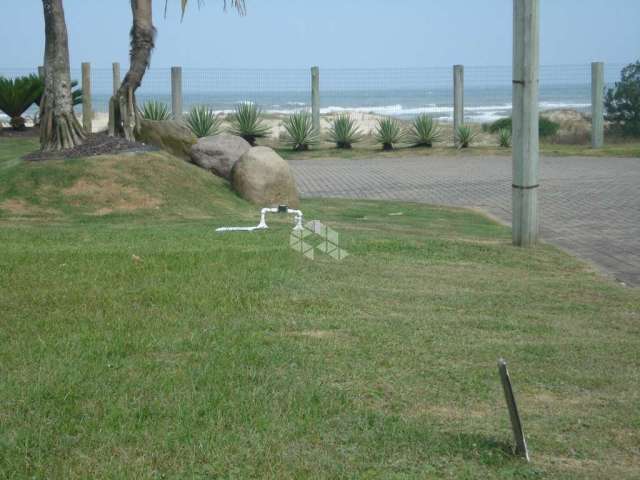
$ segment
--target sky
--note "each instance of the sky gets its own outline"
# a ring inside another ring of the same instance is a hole
[[[151,67],[182,66],[186,68],[298,68],[316,65],[333,68],[422,67],[462,64],[473,66],[510,65],[512,52],[512,0],[246,0],[248,15],[240,18],[233,10],[222,12],[222,0],[207,0],[199,10],[195,1],[181,23],[177,0],[169,0],[169,13],[164,17],[164,0],[154,0],[154,14],[158,35]],[[541,0],[541,63],[546,65],[583,64],[595,61],[626,63],[640,59],[640,0]],[[129,0],[64,0],[69,34],[72,67],[89,60],[96,68],[109,67],[114,60],[128,66],[128,46],[131,17]],[[0,68],[32,68],[42,63],[44,40],[41,0],[0,0],[0,16],[3,20],[0,32]]]

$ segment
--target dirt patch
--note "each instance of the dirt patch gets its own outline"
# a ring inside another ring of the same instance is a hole
[[[8,199],[1,203],[0,204],[0,210],[4,210],[12,215],[19,216],[29,216],[33,215],[37,216],[44,215],[50,215],[58,213],[56,210],[38,206],[19,199]]]
[[[23,201],[14,199],[9,199],[0,204],[0,209],[8,211],[12,214],[19,215],[24,215],[30,213],[30,205]]]
[[[132,152],[156,151],[157,148],[137,142],[132,142],[122,138],[109,136],[105,133],[89,135],[83,144],[73,148],[60,151],[48,152],[37,151],[23,156],[24,160],[33,161],[39,161],[59,159],[67,159],[85,157]]]
[[[64,195],[70,197],[77,197],[70,203],[80,206],[84,204],[88,198],[91,204],[97,204],[104,205],[94,212],[95,215],[106,215],[115,212],[129,212],[137,210],[158,208],[162,203],[161,199],[153,196],[137,188],[130,186],[124,186],[110,179],[103,179],[91,181],[84,179],[80,179],[72,186],[62,191]]]

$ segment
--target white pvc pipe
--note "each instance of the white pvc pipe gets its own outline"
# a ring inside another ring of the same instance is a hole
[[[237,231],[250,232],[258,230],[265,230],[269,228],[266,223],[266,213],[281,213],[280,208],[263,208],[261,211],[260,221],[258,225],[254,227],[220,227],[215,230],[220,233]],[[295,224],[293,230],[303,230],[303,215],[301,211],[287,208],[286,213],[295,215]]]

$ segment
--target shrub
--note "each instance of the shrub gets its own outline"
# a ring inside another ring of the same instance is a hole
[[[415,118],[409,130],[408,136],[411,143],[415,146],[419,146],[432,147],[434,143],[441,139],[441,133],[437,123],[433,119],[433,118],[426,114],[421,114]]]
[[[306,112],[299,112],[291,115],[282,123],[286,131],[286,141],[294,150],[301,151],[308,150],[309,146],[319,144],[319,138],[318,133],[313,127],[313,123],[312,116]]]
[[[616,83],[614,87],[608,90],[605,97],[605,106],[607,114],[607,120],[623,133],[629,135],[640,135],[640,61],[627,65],[621,72],[621,81]]]
[[[557,134],[560,128],[559,124],[550,120],[545,117],[539,117],[539,136],[542,138],[551,137]]]
[[[498,138],[500,147],[507,148],[511,147],[512,138],[512,134],[511,130],[507,129],[500,129],[498,132]]]
[[[474,132],[470,126],[460,125],[455,133],[455,137],[456,145],[460,148],[466,148],[470,147],[477,137],[477,132]]]
[[[403,140],[404,136],[402,129],[399,123],[396,119],[389,117],[378,120],[375,137],[378,142],[382,144],[383,150],[388,151],[393,149],[393,146]]]
[[[361,140],[362,135],[357,125],[355,120],[351,118],[349,114],[340,114],[331,122],[328,133],[328,137],[330,141],[336,144],[337,148],[342,149],[352,149],[352,144]]]
[[[541,116],[539,119],[539,134],[541,138],[549,137],[557,134],[560,128],[559,124]],[[503,118],[492,123],[488,128],[489,132],[495,134],[504,129],[511,131],[512,129],[512,118]]]
[[[38,76],[34,75],[10,79],[0,77],[0,109],[11,118],[10,125],[17,130],[21,130],[25,128],[25,121],[22,116],[27,109],[36,102],[42,94],[43,88],[43,82]]]
[[[197,138],[201,138],[218,134],[222,123],[222,118],[216,115],[216,113],[210,108],[206,106],[194,106],[186,118],[186,123],[189,128]]]
[[[253,103],[249,102],[244,102],[237,105],[234,113],[231,118],[231,125],[229,132],[234,135],[240,136],[254,146],[257,138],[265,137],[270,134],[271,130],[269,126],[265,125],[261,117],[262,113],[259,107]]]
[[[141,111],[139,112],[144,119],[156,121],[165,121],[170,119],[171,117],[168,106],[164,103],[152,100],[144,103]]]
[[[498,133],[501,130],[507,130],[512,131],[512,118],[502,118],[490,124],[488,128],[488,132],[494,134]]]

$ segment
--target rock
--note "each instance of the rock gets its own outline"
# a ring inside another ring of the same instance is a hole
[[[185,125],[179,122],[171,120],[165,121],[157,121],[141,119],[139,127],[136,131],[136,137],[138,141],[156,146],[184,160],[191,161],[190,153],[193,145],[197,142],[197,138],[193,134]]]
[[[294,208],[299,207],[299,198],[294,178],[288,163],[269,147],[253,147],[244,154],[235,164],[232,170],[232,186],[243,198],[261,207],[273,207],[284,204]]]
[[[223,133],[218,135],[202,138],[198,140],[191,150],[191,158],[194,163],[203,168],[210,171],[219,176],[229,180],[231,179],[231,172],[234,164],[252,147],[247,141],[238,136]]]

